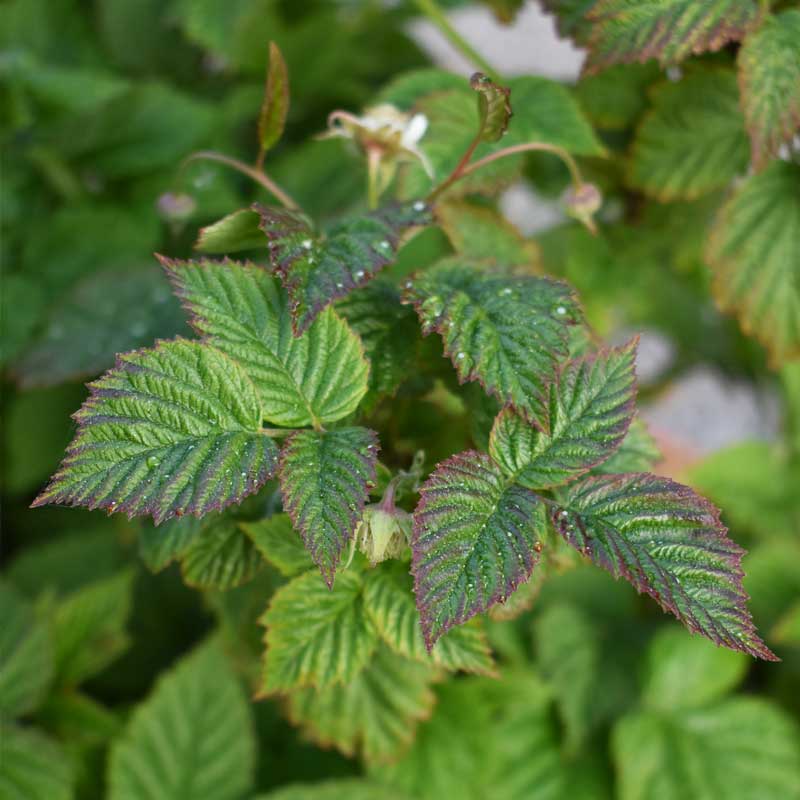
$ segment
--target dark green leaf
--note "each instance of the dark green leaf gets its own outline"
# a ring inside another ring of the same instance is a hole
[[[59,744],[32,728],[23,728],[0,721],[0,740],[2,744],[2,757],[0,761],[0,796],[6,800],[73,800],[74,771],[68,755]]]

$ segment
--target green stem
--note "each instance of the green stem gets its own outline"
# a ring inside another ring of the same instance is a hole
[[[262,428],[258,431],[263,435],[273,438],[284,438],[301,431],[300,429],[266,428]]]
[[[272,194],[285,208],[292,210],[298,210],[299,206],[288,193],[283,190],[276,184],[261,170],[256,169],[239,160],[214,151],[199,151],[188,156],[184,161],[182,166],[196,160],[206,160],[221,163],[247,176],[259,184]]]
[[[434,0],[414,0],[415,4],[419,9],[445,36],[464,56],[496,82],[501,82],[499,74],[454,28],[447,17]]]
[[[376,147],[369,147],[367,150],[367,181],[368,209],[373,210],[378,208],[380,191],[378,187],[379,177],[379,170],[381,155],[380,149]]]

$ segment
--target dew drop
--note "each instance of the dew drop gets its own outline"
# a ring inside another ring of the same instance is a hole
[[[413,282],[410,280],[409,280],[404,283],[406,289],[411,289],[413,286]]]
[[[465,357],[465,353],[463,352],[459,352],[456,356],[457,360],[463,360]]]
[[[158,458],[154,456],[151,456],[146,459],[146,464],[149,469],[153,469],[158,466],[159,462]]]
[[[423,211],[425,208],[425,203],[422,201],[416,201],[413,205],[413,210],[419,212]]]
[[[302,247],[308,250],[312,249],[312,242],[310,239],[306,239],[302,241]]]
[[[355,273],[355,277],[358,279],[362,279],[365,275],[365,271],[363,270],[359,270]]]
[[[560,315],[561,316],[565,315],[567,310],[566,307],[559,305],[561,306],[557,306],[555,310],[556,314]]]
[[[341,282],[337,282],[336,284],[336,288],[338,289],[342,289],[343,287],[343,283]]]

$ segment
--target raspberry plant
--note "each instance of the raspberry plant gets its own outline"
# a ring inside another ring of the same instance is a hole
[[[318,141],[339,140],[356,158],[346,163],[363,186],[354,207],[314,214],[298,203],[290,169],[275,180],[271,160],[291,117],[289,73],[280,48],[272,42],[253,160],[249,164],[217,150],[196,150],[183,165],[213,164],[255,184],[258,199],[199,229],[192,258],[156,256],[192,330],[123,353],[90,387],[65,459],[32,506],[77,506],[132,518],[142,560],[155,573],[176,561],[186,585],[203,590],[217,631],[167,672],[119,733],[113,720],[75,688],[104,670],[125,649],[124,620],[130,611],[132,572],[125,571],[72,594],[45,596],[36,610],[9,586],[0,583],[11,661],[0,670],[6,750],[29,770],[21,779],[0,772],[0,792],[30,780],[34,797],[62,797],[71,778],[52,741],[35,728],[6,722],[41,711],[43,725],[112,740],[106,784],[111,800],[251,798],[255,759],[251,713],[240,686],[242,676],[258,700],[279,699],[284,717],[310,741],[359,759],[366,775],[271,793],[270,798],[610,797],[607,777],[587,752],[633,666],[622,656],[605,700],[593,677],[630,649],[644,677],[611,730],[610,749],[617,766],[616,797],[800,798],[800,755],[795,724],[767,702],[727,695],[744,677],[748,657],[778,661],[755,628],[743,582],[743,548],[730,537],[716,506],[694,489],[653,472],[660,452],[637,412],[637,337],[606,344],[589,320],[606,301],[543,269],[543,258],[565,246],[558,238],[527,241],[498,212],[490,198],[525,172],[547,183],[568,180],[563,209],[584,227],[570,229],[566,250],[599,249],[604,226],[657,228],[644,199],[700,204],[728,187],[704,243],[717,302],[765,345],[777,366],[799,353],[800,174],[795,153],[800,116],[800,10],[787,3],[595,0],[547,3],[564,33],[589,50],[584,79],[574,91],[539,77],[502,78],[465,44],[465,51],[483,70],[469,78],[425,67],[390,79],[362,114],[334,108]],[[605,622],[604,604],[618,602],[609,583],[594,591],[588,564],[628,583],[698,636],[663,629],[649,641]],[[528,669],[515,628],[548,586],[578,574],[603,623],[572,601],[547,604],[532,626],[538,669]],[[158,206],[178,231],[192,214],[190,197],[164,193]],[[64,367],[46,346],[22,360],[21,379]],[[637,195],[628,219],[615,218],[620,181]],[[796,641],[796,607],[781,620],[778,641]],[[793,460],[774,495],[784,502],[798,471]],[[628,142],[626,136],[646,88],[651,103]],[[190,12],[187,25],[193,36],[217,41]],[[448,25],[434,3],[415,3],[440,25]],[[18,681],[33,657],[52,666]],[[507,20],[521,3],[488,2]],[[53,614],[56,645],[38,615]],[[315,195],[337,189],[320,178]],[[659,79],[653,59],[673,72]]]

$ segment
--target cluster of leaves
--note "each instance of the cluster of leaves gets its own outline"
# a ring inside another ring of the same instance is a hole
[[[108,89],[109,121],[96,142],[26,141],[31,102],[75,134],[80,80],[96,82],[95,72],[40,69],[55,40],[34,37],[24,4],[10,3],[6,17],[34,48],[9,60],[16,143],[57,192],[93,177],[117,184],[113,203],[143,202],[140,217],[153,227],[150,205],[168,187],[169,252],[188,250],[191,225],[240,207],[199,231],[195,258],[160,258],[161,266],[92,271],[114,259],[116,245],[77,243],[85,200],[71,197],[55,240],[10,240],[29,261],[55,249],[73,259],[52,298],[85,275],[40,332],[47,296],[11,348],[12,374],[25,386],[101,371],[112,352],[127,351],[89,387],[66,458],[34,506],[69,505],[109,511],[108,524],[66,509],[20,512],[22,519],[75,520],[89,529],[20,552],[0,587],[5,627],[0,650],[0,720],[5,756],[0,765],[0,796],[310,800],[329,798],[566,797],[800,797],[800,737],[796,721],[775,701],[731,695],[758,658],[773,660],[744,602],[785,662],[759,675],[782,705],[796,713],[800,578],[796,568],[797,458],[763,444],[723,454],[693,470],[689,481],[723,507],[733,528],[754,546],[743,584],[742,549],[729,537],[714,505],[689,487],[651,473],[659,452],[636,412],[636,340],[604,347],[586,317],[604,331],[612,292],[633,322],[702,307],[703,290],[692,274],[705,247],[713,266],[730,263],[732,285],[757,318],[778,359],[792,356],[798,334],[796,285],[772,301],[797,260],[797,167],[778,155],[798,123],[775,98],[793,97],[791,7],[771,15],[751,2],[715,2],[692,14],[688,2],[548,2],[567,32],[590,47],[589,75],[573,90],[543,78],[466,79],[429,68],[399,74],[371,100],[428,120],[416,160],[357,117],[352,136],[369,157],[397,161],[375,193],[394,195],[377,209],[361,208],[359,154],[336,141],[295,142],[291,133],[319,120],[312,102],[366,103],[369,53],[381,54],[407,12],[362,13],[328,50],[332,4],[321,4],[305,23],[279,2],[243,0],[212,13],[205,3],[176,3],[158,41],[146,30],[138,4],[106,0],[99,18],[122,70],[142,71],[141,57],[188,59],[198,46],[211,66],[201,105],[210,113],[219,68],[244,80],[209,138],[171,137],[160,111],[130,113],[141,84]],[[599,240],[571,222],[529,241],[497,212],[493,199],[512,181],[529,178],[544,191],[561,191],[565,172],[550,155],[523,153],[529,143],[581,166],[607,197]],[[264,63],[264,30],[284,48],[271,47],[254,174],[270,192],[278,179],[292,194],[253,195],[221,174],[190,187],[202,211],[181,212],[182,195],[157,172],[193,147],[233,144]],[[741,115],[728,51],[687,65],[679,80],[661,82],[653,65],[611,66],[657,56],[666,65],[747,37],[737,55],[745,115]],[[757,171],[722,204],[707,246],[705,228],[725,186],[747,167],[747,124]],[[625,582],[718,646],[658,622]],[[137,217],[120,248],[155,249],[161,233],[145,237]],[[117,233],[118,209],[106,198],[86,216]],[[86,19],[63,1],[58,19],[86,29]],[[18,301],[32,285],[27,266],[17,271]],[[118,138],[121,109],[135,122],[129,139]],[[331,91],[327,77],[335,68],[352,79]],[[338,778],[259,794],[283,783]],[[789,367],[783,377],[796,398],[797,374]],[[172,106],[179,91],[154,85]],[[499,14],[511,17],[515,2],[499,2]],[[161,162],[148,147],[173,148]],[[326,55],[311,69],[308,48]],[[680,270],[662,282],[664,261]],[[53,201],[40,189],[32,208]],[[640,193],[674,205],[645,204]],[[87,336],[104,343],[90,354]]]

